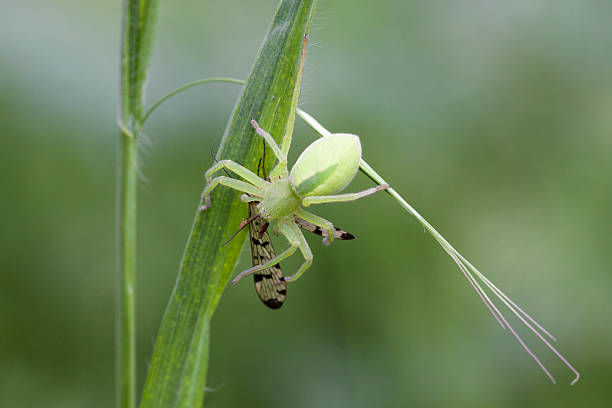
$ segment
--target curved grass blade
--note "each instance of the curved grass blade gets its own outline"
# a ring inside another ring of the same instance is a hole
[[[219,189],[213,196],[213,206],[204,213],[197,212],[180,266],[178,278],[162,321],[148,372],[141,406],[145,408],[156,407],[197,407],[202,405],[206,380],[211,317],[235,266],[245,238],[244,234],[240,234],[225,246],[221,246],[247,213],[247,206],[239,200],[239,194],[229,189]],[[304,36],[308,33],[316,0],[283,0],[279,5],[274,20],[262,46],[245,87],[228,124],[216,157],[220,159],[231,159],[254,170],[262,153],[259,138],[255,138],[249,120],[257,117],[277,138],[283,134],[288,122],[293,121],[295,110],[294,98],[299,89],[299,64]],[[274,158],[269,157],[268,167]]]

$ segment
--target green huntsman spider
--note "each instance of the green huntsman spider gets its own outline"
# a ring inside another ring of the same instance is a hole
[[[288,240],[290,246],[274,258],[241,272],[232,281],[233,285],[247,275],[269,268],[290,256],[299,249],[305,261],[293,276],[286,278],[287,283],[295,281],[312,265],[313,255],[294,217],[298,217],[326,231],[322,244],[329,245],[334,238],[334,227],[331,222],[307,211],[303,208],[315,204],[353,201],[386,189],[390,186],[385,184],[354,193],[337,194],[351,182],[359,168],[361,156],[361,144],[358,136],[351,134],[335,134],[316,140],[305,149],[289,172],[287,168],[287,157],[269,133],[262,129],[255,120],[251,120],[251,124],[257,134],[263,138],[276,156],[277,164],[270,174],[270,181],[265,180],[241,165],[231,160],[220,160],[205,173],[206,185],[202,195],[205,204],[199,210],[204,211],[211,206],[210,194],[217,186],[222,185],[244,193],[241,197],[242,202],[259,202],[256,207],[257,214],[267,221],[271,230],[284,236]],[[225,176],[212,177],[222,169],[230,170],[244,180],[240,180]],[[291,141],[291,135],[284,135],[287,139]]]

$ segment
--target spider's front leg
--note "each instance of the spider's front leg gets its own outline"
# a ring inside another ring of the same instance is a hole
[[[288,176],[287,161],[287,157],[286,153],[280,148],[274,139],[270,134],[260,127],[258,123],[253,119],[250,122],[255,131],[257,135],[261,136],[272,150],[277,160],[277,164],[272,170],[269,175],[269,180],[274,180]],[[291,136],[285,135],[284,138],[291,137]]]
[[[241,201],[247,203],[254,202],[258,202],[262,200],[261,196],[251,196],[247,194],[243,194],[240,198]]]
[[[285,154],[283,154],[280,148],[274,139],[270,134],[260,127],[258,123],[253,119],[251,119],[250,123],[256,133],[264,139],[270,147],[274,153],[279,162],[286,164],[287,162],[287,158]]]
[[[261,193],[258,188],[250,184],[240,180],[234,179],[230,177],[224,176],[220,176],[213,179],[206,187],[203,192],[202,197],[204,201],[204,205],[200,206],[200,211],[204,211],[211,207],[210,193],[219,185],[222,185],[243,192],[247,193],[253,196],[260,197]]]
[[[204,204],[200,207],[200,211],[204,211],[211,206],[210,195],[213,189],[219,185],[223,185],[234,189],[257,197],[261,196],[260,188],[264,186],[267,182],[249,170],[235,162],[228,160],[222,160],[217,163],[208,170],[205,174],[205,178],[207,184],[203,192],[202,197]],[[235,179],[225,176],[220,176],[210,180],[214,174],[223,169],[231,171],[248,182]]]

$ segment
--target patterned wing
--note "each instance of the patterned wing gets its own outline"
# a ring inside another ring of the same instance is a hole
[[[262,302],[271,309],[277,309],[281,307],[286,299],[287,287],[280,265],[277,264],[272,267],[253,273],[256,291]],[[250,240],[253,266],[259,265],[275,257],[275,252],[270,239],[269,235],[266,231],[265,221],[258,217],[249,224]],[[257,202],[249,202],[249,213],[251,217],[256,214],[255,209]]]
[[[295,222],[298,226],[308,231],[324,237],[327,237],[328,234],[327,231],[322,229],[318,226],[296,216],[294,216]],[[335,228],[334,235],[334,239],[345,240],[351,240],[355,238],[352,234],[341,229],[333,227]]]

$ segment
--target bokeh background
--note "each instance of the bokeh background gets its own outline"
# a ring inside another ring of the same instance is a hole
[[[324,248],[317,237],[309,237],[316,259],[310,272],[289,288],[288,301],[281,311],[271,311],[260,304],[250,282],[226,289],[213,322],[207,406],[214,407],[462,407],[604,407],[612,400],[611,230],[612,182],[612,3],[608,1],[499,0],[379,1],[321,1],[313,26],[301,106],[331,130],[360,134],[366,159],[471,261],[557,336],[559,348],[582,373],[581,382],[570,388],[571,374],[524,329],[525,337],[559,381],[553,386],[507,331],[501,330],[448,257],[418,223],[383,193],[351,204],[322,205],[316,211],[359,238]],[[114,403],[114,215],[120,2],[3,0],[0,9],[0,213],[0,407],[109,407]],[[198,202],[204,170],[211,165],[209,149],[218,143],[240,89],[237,85],[221,84],[192,89],[162,106],[148,122],[142,150],[138,243],[138,375],[142,384],[159,323],[174,282],[180,258]],[[149,92],[149,103],[181,83],[213,75],[246,78],[278,1],[186,1],[161,1]],[[293,157],[316,137],[302,122],[297,125]],[[360,174],[351,190],[371,185]],[[245,269],[250,262],[246,247],[238,268]],[[288,272],[297,266],[297,258],[283,265]]]

